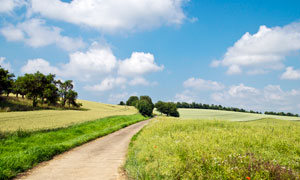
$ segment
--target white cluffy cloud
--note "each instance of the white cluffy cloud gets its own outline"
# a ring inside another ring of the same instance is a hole
[[[11,66],[9,62],[5,62],[6,57],[5,59],[5,57],[0,57],[0,66],[5,69],[9,71],[12,71]]]
[[[74,0],[69,3],[58,0],[31,0],[31,12],[38,13],[45,17],[60,20],[74,24],[87,26],[99,29],[107,32],[111,32],[121,30],[149,29],[157,26],[175,24],[181,24],[186,17],[182,9],[183,4],[188,0],[104,0],[106,1],[98,0]]]
[[[119,68],[118,73],[123,76],[132,76],[130,77],[140,76],[147,73],[152,72],[160,71],[164,69],[164,66],[159,66],[155,64],[153,55],[149,53],[138,52],[134,52],[129,59],[125,59],[124,61],[120,61],[119,64]]]
[[[300,70],[294,70],[293,67],[287,67],[285,72],[281,75],[281,79],[295,80],[299,80],[300,78]]]
[[[213,61],[211,65],[215,67],[220,65],[228,67],[227,74],[238,74],[242,72],[244,68],[248,68],[248,74],[254,74],[265,73],[271,70],[275,70],[284,68],[282,61],[288,56],[293,54],[299,52],[300,48],[300,22],[296,22],[282,27],[277,27],[269,28],[265,26],[260,26],[258,32],[252,35],[248,32],[243,35],[233,46],[228,49],[224,56],[222,60],[218,61]]]
[[[22,6],[25,5],[26,2],[23,0],[0,0],[0,13],[9,13],[13,11],[14,9]]]
[[[183,86],[186,88],[192,88],[198,90],[222,90],[224,87],[224,85],[215,81],[200,79],[202,78],[195,79],[197,78],[192,77],[185,81],[184,80]]]
[[[85,89],[92,91],[107,91],[117,87],[125,87],[128,85],[133,86],[144,85],[142,86],[156,85],[156,82],[148,82],[142,75],[164,69],[163,66],[157,66],[154,60],[154,56],[148,53],[136,52],[132,53],[131,58],[123,60],[117,60],[113,53],[109,47],[102,47],[95,43],[90,48],[90,49],[85,52],[78,51],[70,54],[68,63],[57,66],[53,66],[46,60],[40,58],[28,60],[27,64],[21,68],[21,73],[32,73],[39,71],[46,74],[53,73],[62,78],[74,78],[81,81],[90,82],[100,81],[100,84],[86,86]],[[132,66],[128,69],[124,69],[128,64]]]
[[[128,81],[124,78],[122,77],[112,78],[114,77],[110,77],[106,78],[99,84],[91,86],[87,86],[83,87],[87,90],[92,91],[98,91],[102,92],[103,91],[107,91],[112,89],[116,87],[120,87],[120,86],[124,88],[124,87],[127,82]]]
[[[59,47],[63,49],[69,51],[73,51],[85,47],[85,43],[79,38],[69,38],[71,37],[61,35],[62,30],[57,27],[49,27],[45,25],[45,21],[40,19],[30,19],[30,20],[17,24],[16,26],[11,24],[1,29],[0,30],[1,34],[5,37],[7,41],[23,41],[28,45],[35,48],[40,47],[46,46],[51,44],[55,44]]]
[[[213,103],[221,104],[226,106],[230,106],[261,111],[284,111],[289,112],[287,111],[299,113],[299,109],[296,107],[300,105],[298,101],[300,98],[300,90],[293,89],[289,91],[283,91],[279,85],[268,85],[262,89],[258,89],[253,87],[246,86],[243,84],[239,84],[241,85],[237,85],[231,86],[228,90],[211,94],[211,99],[215,102]]]

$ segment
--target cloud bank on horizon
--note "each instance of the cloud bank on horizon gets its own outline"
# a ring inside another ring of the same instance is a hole
[[[157,39],[161,39],[160,29],[180,31],[188,24],[192,27],[199,17],[191,17],[184,7],[192,2],[187,0],[74,0],[67,2],[59,0],[0,0],[0,14],[2,18],[0,25],[1,43],[5,45],[15,46],[21,52],[32,50],[25,56],[30,58],[23,59],[22,54],[16,56],[4,55],[0,54],[0,65],[5,68],[17,74],[32,73],[39,71],[43,73],[55,73],[59,79],[74,79],[75,83],[80,85],[79,93],[85,93],[88,98],[98,98],[102,101],[113,103],[127,99],[129,95],[137,95],[143,93],[148,93],[155,88],[165,91],[173,90],[164,97],[154,92],[154,99],[221,104],[262,111],[266,110],[300,112],[300,85],[289,88],[284,85],[288,83],[299,83],[300,79],[299,55],[300,49],[300,21],[295,21],[279,26],[259,25],[257,32],[251,34],[247,31],[229,47],[224,47],[225,54],[217,60],[208,58],[207,67],[200,67],[221,74],[220,78],[212,78],[208,75],[190,71],[184,67],[177,67],[185,69],[185,73],[180,75],[170,66],[178,62],[172,60],[181,51],[172,51],[172,56],[163,56],[164,52],[160,51],[159,47],[152,48],[149,40],[141,39],[144,44],[149,43],[148,49],[154,49],[152,52],[146,48],[139,48],[141,42],[131,41],[135,35],[157,33]],[[127,44],[135,46],[137,50],[128,49],[125,53],[121,53],[116,44],[105,43],[113,36],[122,40],[128,38]],[[272,83],[262,83],[258,86],[253,83],[247,84],[249,79],[256,77],[265,77],[273,73],[277,73]],[[47,53],[48,49],[54,49],[65,58],[61,60],[53,60],[54,56]],[[242,79],[238,81],[231,81],[238,76]],[[181,76],[185,78],[180,82],[176,81]],[[184,34],[184,36],[196,36],[193,34]],[[166,60],[160,57],[166,57],[170,60]],[[20,68],[16,68],[18,63]],[[168,88],[163,84],[168,84]],[[221,71],[225,68],[226,72]]]

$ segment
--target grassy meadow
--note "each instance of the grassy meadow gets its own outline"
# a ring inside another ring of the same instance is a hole
[[[54,155],[58,154],[89,141],[108,134],[127,126],[146,119],[146,118],[139,114],[134,115],[109,117],[100,119],[94,121],[86,122],[65,128],[62,128],[54,130],[48,130],[29,132],[31,131],[16,131],[10,134],[3,134],[0,137],[0,179],[9,179],[43,161],[51,159]]]
[[[300,121],[300,117],[281,116],[271,115],[258,114],[250,113],[239,112],[227,111],[216,110],[204,109],[189,109],[179,108],[178,110],[180,114],[180,117],[184,119],[197,119],[216,120],[221,120],[240,121],[249,121],[261,119],[266,118],[278,119],[285,120],[296,120]]]
[[[287,121],[275,119],[264,119],[256,121],[236,122],[221,120],[184,120],[176,118],[159,117],[155,119],[137,135],[132,139],[125,168],[129,176],[134,179],[184,179],[188,180],[195,179],[239,179],[243,180],[248,179],[300,179],[300,122],[296,121]]]
[[[105,104],[94,102],[82,100],[78,100],[78,102],[83,104],[82,110],[40,110],[34,111],[12,112],[0,112],[0,131],[15,131],[21,129],[27,131],[27,130],[34,131],[32,130],[52,129],[71,126],[75,124],[93,120],[110,116],[123,115],[129,115],[136,114],[137,110],[133,107],[129,107],[114,105]]]

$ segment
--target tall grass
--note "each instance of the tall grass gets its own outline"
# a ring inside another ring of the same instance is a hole
[[[184,120],[165,118],[160,118],[157,120],[153,120],[138,136],[134,138],[129,149],[128,158],[125,168],[129,175],[134,179],[184,179],[188,180],[193,179],[247,179],[300,179],[300,122],[285,121],[273,119],[266,119],[257,121],[245,122],[215,121],[217,120]]]
[[[2,133],[0,141],[0,179],[9,179],[26,170],[34,166],[38,163],[50,159],[55,155],[94,139],[108,134],[127,126],[146,119],[137,113],[136,115],[109,117],[76,125],[66,128],[62,128],[54,130],[46,130],[35,132],[31,132],[19,130],[11,133]]]

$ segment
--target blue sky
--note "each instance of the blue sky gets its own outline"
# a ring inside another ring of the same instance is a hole
[[[300,113],[300,18],[300,1],[258,0],[241,1],[235,0],[228,1],[214,0],[103,0],[75,0],[71,1],[49,0],[0,0],[0,65],[8,69],[17,75],[39,71],[46,73],[55,73],[59,79],[65,80],[70,79],[74,80],[75,88],[79,93],[79,98],[100,102],[111,103],[117,103],[121,100],[125,100],[131,95],[150,95],[154,100],[198,102],[213,104],[218,104],[262,111],[270,110]]]

